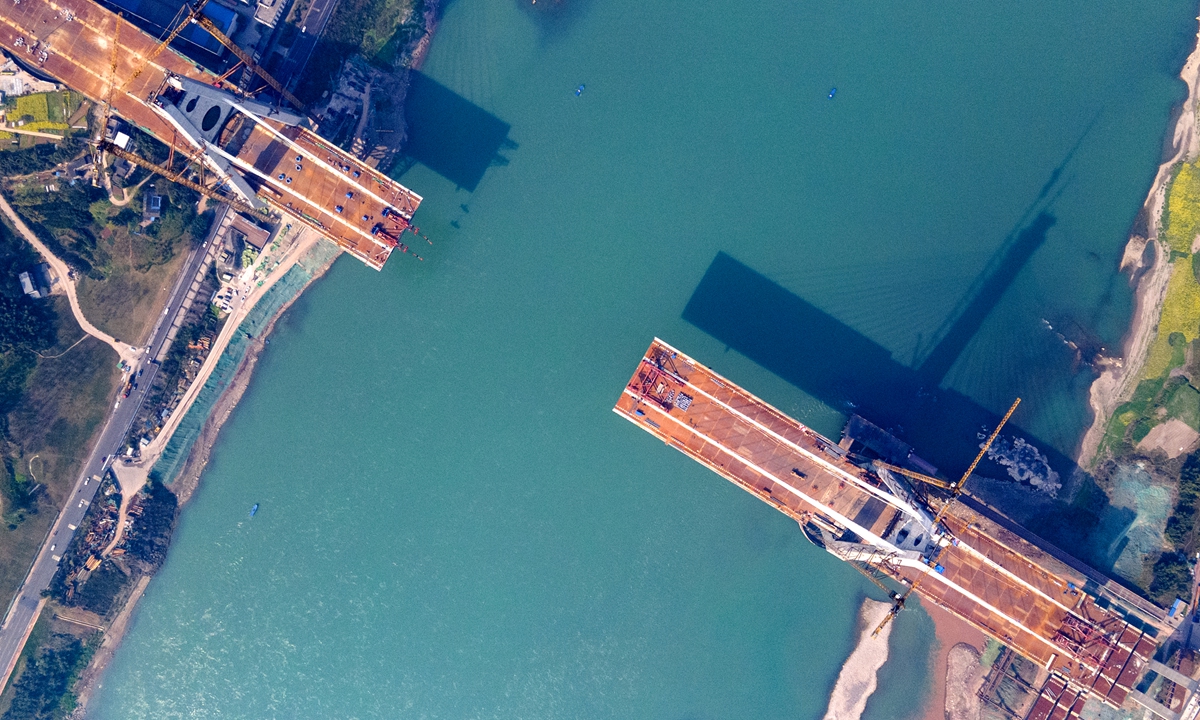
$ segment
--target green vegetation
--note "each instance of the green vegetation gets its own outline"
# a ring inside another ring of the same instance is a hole
[[[1174,382],[1174,389],[1169,392],[1165,404],[1166,414],[1170,417],[1179,419],[1193,429],[1200,431],[1200,392],[1187,382]]]
[[[1179,470],[1175,505],[1168,519],[1163,533],[1168,546],[1151,567],[1151,579],[1148,589],[1150,597],[1165,608],[1177,597],[1190,598],[1192,572],[1189,559],[1200,547],[1200,538],[1197,534],[1197,519],[1200,502],[1200,450],[1185,457]]]
[[[1200,337],[1200,285],[1197,281],[1193,266],[1194,256],[1188,256],[1174,261],[1156,337],[1151,347],[1143,373],[1143,378],[1159,377],[1173,368],[1183,366],[1187,344]]]
[[[330,90],[343,63],[353,55],[360,55],[383,69],[391,69],[407,60],[399,56],[407,45],[424,34],[426,9],[424,0],[342,0],[334,11],[310,59],[304,75],[297,85],[295,94],[303,102],[311,104],[319,100],[326,91]]]
[[[44,183],[35,181],[10,184],[12,203],[33,230],[68,262],[93,279],[103,279],[132,270],[144,273],[169,261],[186,243],[202,241],[211,221],[211,215],[198,216],[195,210],[199,195],[177,184],[162,182],[163,208],[161,220],[143,227],[140,195],[123,207],[114,207],[104,190],[85,183],[60,186],[57,192],[46,192]]]
[[[0,597],[6,600],[19,585],[54,516],[53,510],[65,501],[91,441],[102,422],[116,387],[115,355],[109,347],[90,337],[75,345],[84,335],[75,323],[65,298],[58,297],[46,302],[57,314],[58,343],[33,358],[32,370],[0,420],[5,426],[0,448],[4,461],[0,477],[6,491],[0,500],[4,523],[0,528]]]
[[[101,272],[94,269],[98,261],[96,242],[99,231],[93,227],[93,219],[88,210],[89,203],[103,195],[104,191],[84,183],[78,183],[60,188],[59,192],[46,193],[43,183],[35,179],[15,186],[11,195],[11,203],[34,232],[62,259],[84,273]]]
[[[60,134],[64,134],[70,129],[67,121],[73,111],[70,103],[78,104],[78,100],[72,97],[72,93],[68,92],[49,92],[18,96],[5,103],[6,117],[9,121],[23,123],[22,129]]]
[[[45,143],[18,150],[0,152],[0,177],[9,178],[48,170],[59,164],[69,161],[79,156],[84,150],[84,144],[78,140],[70,138],[58,143]]]
[[[57,191],[47,192],[44,180],[35,177],[6,183],[13,204],[33,230],[61,257],[82,274],[78,287],[80,304],[91,321],[114,336],[137,344],[150,329],[169,290],[170,280],[181,266],[188,247],[202,242],[212,222],[213,212],[196,214],[197,193],[175,184],[159,180],[156,193],[163,196],[162,215],[152,223],[143,223],[141,196],[136,190],[128,203],[118,208],[104,190],[82,182],[57,184]],[[139,145],[149,156],[166,152],[156,143],[140,135]]]
[[[54,634],[41,644],[30,658],[13,687],[12,700],[1,720],[58,720],[67,716],[75,707],[76,698],[70,689],[93,655],[97,644],[94,640],[85,644],[75,637],[67,634]]]
[[[18,242],[5,226],[0,226],[0,440],[7,440],[9,433],[8,416],[21,404],[31,375],[37,366],[38,352],[53,346],[57,338],[57,316],[52,305],[25,296],[17,280],[18,273],[31,269],[40,259],[26,244]],[[15,529],[28,515],[37,513],[37,484],[15,460],[12,453],[5,453],[3,470],[0,474],[0,511],[9,530]]]
[[[114,601],[127,586],[129,578],[112,560],[105,560],[96,570],[92,572],[81,589],[73,598],[71,604],[102,616],[106,615],[112,610]]]
[[[1157,603],[1165,607],[1169,607],[1176,597],[1189,598],[1191,589],[1191,568],[1185,554],[1180,552],[1164,552],[1153,567],[1153,579],[1150,586],[1150,593]]]
[[[1195,163],[1181,165],[1170,185],[1164,215],[1163,238],[1171,251],[1190,254],[1193,241],[1200,232],[1200,170]]]
[[[1138,384],[1132,398],[1118,407],[1108,425],[1102,447],[1115,454],[1126,454],[1133,451],[1133,447],[1159,420],[1157,410],[1162,404],[1166,379],[1157,378],[1142,381]]]
[[[1195,549],[1196,543],[1195,530],[1197,510],[1197,504],[1200,500],[1200,451],[1188,456],[1180,470],[1176,504],[1166,526],[1165,536],[1177,550],[1189,553]]]
[[[1158,425],[1173,417],[1200,432],[1200,265],[1191,251],[1193,241],[1200,232],[1200,164],[1185,164],[1178,168],[1169,188],[1164,210],[1162,237],[1169,253],[1170,273],[1158,326],[1133,396],[1114,411],[1101,444],[1101,451],[1117,455],[1129,454]]]
[[[82,95],[71,91],[51,91],[20,96],[6,99],[2,106],[6,121],[17,124],[20,129],[64,137],[70,135],[72,119],[84,120],[86,116],[85,100]],[[0,138],[7,147],[16,151],[42,146],[52,148],[59,140],[0,130]]]

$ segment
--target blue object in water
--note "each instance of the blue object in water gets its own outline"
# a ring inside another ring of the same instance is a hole
[[[580,96],[585,89],[585,85],[584,84],[580,84],[575,90],[575,94],[577,97]]]
[[[829,100],[834,98],[837,91],[837,87],[833,87],[830,91],[828,95]]]
[[[259,504],[255,503],[251,508],[249,513],[249,517],[254,517],[259,507]]]

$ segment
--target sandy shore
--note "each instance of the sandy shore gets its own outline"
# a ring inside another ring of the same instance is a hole
[[[867,599],[862,605],[859,616],[859,642],[842,667],[832,692],[824,720],[859,720],[870,697],[876,689],[878,669],[888,660],[890,634],[892,627],[891,622],[876,636],[871,635],[891,610],[891,604]]]
[[[104,669],[115,652],[127,628],[133,611],[149,583],[151,576],[142,576],[137,582],[120,612],[105,632],[104,638],[88,666],[80,676],[79,682],[76,688],[78,712],[73,715],[82,716],[87,700],[98,685]]]
[[[1094,460],[1111,414],[1132,389],[1142,368],[1157,327],[1170,270],[1167,260],[1158,243],[1160,218],[1172,169],[1179,163],[1196,157],[1198,148],[1196,105],[1200,80],[1200,35],[1180,74],[1188,89],[1187,96],[1177,111],[1176,123],[1168,141],[1164,143],[1164,156],[1141,212],[1146,230],[1146,237],[1135,235],[1129,239],[1120,270],[1129,270],[1136,285],[1134,318],[1123,343],[1122,361],[1113,361],[1090,387],[1089,399],[1093,414],[1093,422],[1082,439],[1077,459],[1080,466],[1086,468]],[[1146,244],[1151,244],[1153,259],[1147,263],[1144,259]]]
[[[971,676],[961,677],[962,673],[950,673],[956,676],[948,683],[952,652],[957,648],[968,646],[978,653],[982,652],[986,639],[983,633],[940,607],[923,602],[922,607],[929,613],[935,624],[936,641],[931,665],[932,687],[926,703],[924,720],[947,720],[947,694],[959,699],[954,705],[961,705],[961,697],[975,695]]]

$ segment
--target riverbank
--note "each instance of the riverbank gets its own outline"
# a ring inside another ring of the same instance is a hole
[[[1173,130],[1164,144],[1164,156],[1139,216],[1136,230],[1144,230],[1144,235],[1135,231],[1127,243],[1120,270],[1130,272],[1135,288],[1135,307],[1130,328],[1123,342],[1122,359],[1111,361],[1092,384],[1088,396],[1094,419],[1081,440],[1077,459],[1078,466],[1088,468],[1094,463],[1108,423],[1116,407],[1132,392],[1143,368],[1160,318],[1170,272],[1170,263],[1159,242],[1162,215],[1168,187],[1175,167],[1180,163],[1197,156],[1200,144],[1197,132],[1196,104],[1200,82],[1200,31],[1196,42],[1179,75],[1187,87],[1187,95],[1177,110]]]
[[[936,605],[923,602],[922,606],[934,621],[936,642],[931,654],[932,684],[923,716],[924,720],[970,720],[978,717],[978,703],[972,704],[981,674],[963,666],[962,660],[982,653],[986,640],[985,634]]]
[[[247,340],[241,360],[222,391],[214,391],[215,400],[208,411],[203,413],[203,422],[181,467],[177,471],[170,485],[182,505],[188,501],[198,486],[200,476],[208,461],[220,431],[247,389],[257,363],[279,318],[296,302],[307,288],[326,273],[340,253],[316,245],[308,256],[309,266],[301,263],[300,272],[307,275],[302,286],[287,298],[285,302],[266,317],[265,326],[256,333],[247,332]],[[253,318],[249,318],[243,325],[253,325]]]
[[[143,485],[151,472],[160,476],[176,495],[181,508],[194,493],[222,428],[246,390],[260,356],[277,321],[314,282],[322,277],[342,252],[334,244],[313,235],[308,241],[298,238],[296,250],[282,265],[276,279],[258,289],[245,306],[239,322],[229,323],[209,357],[210,366],[199,375],[170,428],[158,436],[164,440],[143,467],[126,467],[126,471],[118,474],[122,487]],[[98,687],[105,669],[119,647],[135,610],[151,577],[143,575],[106,632],[101,647],[80,676],[80,683],[75,690],[78,700],[76,717],[82,717],[91,693]]]

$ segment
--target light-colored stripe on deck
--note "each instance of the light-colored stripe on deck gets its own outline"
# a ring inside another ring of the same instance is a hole
[[[803,500],[815,509],[819,509],[823,512],[827,512],[848,528],[865,538],[869,538],[881,547],[890,548],[895,552],[903,552],[883,539],[815,499],[810,497],[779,478],[774,474],[743,457],[709,436],[697,432],[669,414],[658,410],[659,415],[691,433],[700,434],[705,440],[758,473],[769,478]],[[641,398],[626,387],[624,393],[632,398],[641,402]],[[615,408],[614,410],[628,418],[632,423],[639,424],[635,418]]]
[[[675,373],[669,374],[697,393],[756,427],[780,442],[794,449],[831,472],[847,480],[890,505],[910,516],[914,515],[912,508],[903,503],[898,504],[898,499],[893,495],[865,483],[858,477],[838,467],[729,405]],[[765,407],[772,407],[758,398],[746,393],[747,397]],[[656,369],[663,370],[649,358],[644,357],[643,361]],[[801,426],[802,431],[808,429]]]

